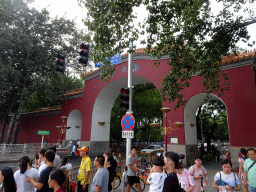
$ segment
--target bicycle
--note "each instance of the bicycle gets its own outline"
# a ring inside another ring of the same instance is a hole
[[[143,175],[141,176],[139,176],[140,186],[141,186],[141,190],[144,191],[146,182],[146,179],[143,179],[146,177],[143,178],[144,173],[145,175],[146,170],[140,170],[138,171],[140,175],[141,174]],[[133,191],[138,192],[136,185],[136,182],[135,184],[130,187],[133,189]]]
[[[116,176],[114,179],[114,189],[117,189],[120,185],[122,181],[122,176],[120,172],[118,170]],[[139,176],[140,184],[142,191],[144,191],[146,182],[146,179],[147,177]],[[136,192],[138,191],[135,183],[133,186],[132,184],[132,189]]]
[[[122,181],[122,176],[119,170],[116,172],[116,175],[114,179],[114,189],[117,189],[120,185]]]

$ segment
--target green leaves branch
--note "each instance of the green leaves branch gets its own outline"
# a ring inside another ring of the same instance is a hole
[[[244,5],[251,5],[255,1],[247,0],[218,0],[218,2],[223,4],[223,9],[215,16],[211,11],[210,1],[194,0],[173,0],[169,1],[147,0],[108,1],[92,0],[85,1],[80,0],[88,10],[88,14],[85,23],[92,35],[93,54],[92,55],[94,62],[101,62],[105,64],[102,68],[102,79],[108,81],[113,76],[114,70],[105,59],[106,57],[110,58],[117,52],[121,52],[128,47],[129,42],[137,40],[140,35],[148,35],[143,41],[146,45],[146,52],[152,56],[159,59],[163,56],[167,56],[171,59],[166,63],[171,67],[170,71],[164,79],[160,91],[162,98],[171,102],[176,102],[175,109],[185,104],[182,92],[184,88],[189,87],[191,78],[197,74],[203,77],[202,83],[205,87],[204,91],[208,94],[213,92],[222,95],[229,87],[228,75],[221,71],[221,57],[227,55],[228,51],[232,50],[240,39],[249,40],[249,36],[246,27],[251,24],[256,22],[253,10],[249,8],[244,9]],[[137,27],[134,23],[135,16],[133,11],[133,7],[145,5],[149,13],[144,22]],[[246,11],[250,16],[250,19],[244,20],[242,11]],[[162,63],[155,62],[156,66]]]

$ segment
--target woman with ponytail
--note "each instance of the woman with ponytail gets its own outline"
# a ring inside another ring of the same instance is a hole
[[[13,175],[13,172],[11,168],[5,168],[0,171],[0,182],[3,184],[0,190],[0,191],[5,192],[16,192],[16,187]]]
[[[105,158],[105,165],[109,172],[109,176],[108,191],[111,192],[113,188],[112,184],[116,175],[116,173],[117,163],[112,154],[108,153],[106,157]]]
[[[30,166],[31,164],[30,160],[28,156],[24,156],[20,159],[19,166],[20,169],[15,172],[14,177],[17,187],[17,192],[34,192],[35,189],[31,183],[27,182],[27,178],[30,177],[37,181],[38,177],[38,171]]]
[[[65,176],[66,176],[66,180],[65,181],[62,185],[63,191],[66,192],[73,192],[72,187],[69,176],[69,171],[65,168],[67,167],[65,167],[61,169]]]

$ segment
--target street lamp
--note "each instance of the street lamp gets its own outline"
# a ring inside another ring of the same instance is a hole
[[[165,123],[165,127],[160,127],[162,126],[157,123],[153,123],[149,124],[151,127],[155,128],[159,128],[163,131],[163,135],[165,135],[165,152],[167,152],[167,138],[168,140],[167,134],[177,130],[181,127],[184,126],[184,123],[180,122],[175,122],[172,124],[178,128],[173,128],[171,123],[169,119],[169,121],[170,127],[167,127],[167,113],[172,109],[168,108],[165,107],[160,109],[164,114]]]
[[[65,130],[72,128],[67,126],[67,125],[62,125],[60,126],[56,126],[55,128],[61,131],[62,135],[61,140],[61,144],[64,144],[62,143],[63,141],[63,134],[67,131]],[[63,124],[64,124],[64,123],[67,118],[66,116],[62,116],[61,119],[63,120]]]
[[[202,142],[204,145],[204,138],[203,134],[202,121],[204,118],[203,116],[202,118],[202,111],[200,115],[201,127],[201,132]]]

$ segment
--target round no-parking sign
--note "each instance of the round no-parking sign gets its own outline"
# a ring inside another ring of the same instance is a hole
[[[124,115],[121,121],[121,125],[123,130],[126,131],[130,131],[134,128],[135,124],[135,120],[133,116],[134,115],[127,114],[125,115]]]

